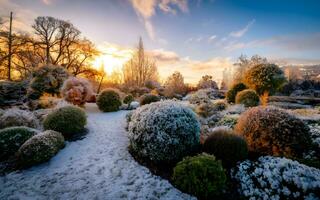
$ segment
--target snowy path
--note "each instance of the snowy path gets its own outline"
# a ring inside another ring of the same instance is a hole
[[[176,189],[167,181],[151,174],[147,168],[141,166],[135,162],[127,150],[128,142],[127,134],[124,129],[125,117],[126,112],[122,111],[111,113],[100,113],[94,104],[89,104],[87,108],[89,133],[84,140],[68,143],[64,149],[48,162],[38,166],[22,171],[9,174],[0,178],[0,199],[83,199],[87,200],[96,199],[175,199],[190,199],[190,196],[182,193]]]

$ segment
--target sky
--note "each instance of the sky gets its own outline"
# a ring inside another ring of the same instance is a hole
[[[82,33],[86,37],[95,43],[99,49],[104,52],[104,56],[97,60],[97,65],[101,62],[105,62],[109,71],[120,66],[131,57],[132,50],[137,46],[139,35],[143,38],[145,48],[157,61],[159,73],[163,78],[176,71],[180,71],[185,77],[186,82],[196,82],[203,75],[207,74],[211,75],[216,79],[221,79],[222,71],[226,68],[232,68],[235,61],[242,54],[249,56],[258,54],[282,65],[287,64],[320,64],[320,0],[200,0],[0,0],[0,16],[5,17],[9,15],[9,11],[14,11],[14,27],[16,31],[32,31],[31,25],[37,16],[51,16],[72,22]]]

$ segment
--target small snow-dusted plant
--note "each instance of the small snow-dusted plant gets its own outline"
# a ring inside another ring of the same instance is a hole
[[[260,107],[251,108],[241,115],[236,125],[235,130],[236,133],[244,137],[248,143],[249,151],[256,153],[259,155],[268,155],[292,157],[302,157],[303,151],[310,149],[311,143],[309,128],[299,119],[283,110],[273,107]]]
[[[214,109],[217,111],[221,111],[225,110],[228,106],[228,104],[226,102],[222,101],[218,101],[214,102]]]
[[[75,105],[82,106],[86,103],[86,101],[90,99],[93,94],[92,86],[87,79],[81,78],[71,77],[66,80],[63,85],[61,89],[61,92],[62,96],[66,101],[71,103]]]
[[[258,106],[259,104],[259,97],[257,93],[254,90],[248,89],[241,91],[237,93],[235,102],[237,103],[235,104],[242,104],[246,107],[251,107]]]
[[[204,152],[214,155],[217,159],[222,161],[223,165],[224,166],[229,168],[235,166],[237,162],[246,159],[248,155],[248,150],[246,141],[241,137],[235,134],[231,129],[224,127],[218,127],[220,128],[215,128],[209,135],[206,139],[203,145]]]
[[[231,115],[226,115],[221,118],[216,124],[218,126],[223,126],[231,128],[235,128],[234,127],[237,123],[237,121],[239,117],[239,115],[235,114]]]
[[[207,102],[209,103],[203,103],[197,106],[195,110],[198,115],[205,118],[212,116],[216,111],[214,104],[211,102]]]
[[[235,100],[237,93],[248,88],[247,87],[246,85],[242,83],[238,83],[238,84],[233,85],[228,91],[226,95],[226,100],[227,98],[228,103],[235,103]]]
[[[214,156],[206,154],[202,154],[197,156],[191,157],[187,157],[178,163],[174,169],[172,178],[174,185],[182,191],[193,195],[201,199],[213,199],[217,198],[223,191],[226,187],[226,180],[227,180],[225,172],[222,166],[220,161],[215,160]]]
[[[84,110],[76,106],[65,106],[67,107],[62,107],[57,109],[50,113],[46,116],[43,122],[44,128],[46,130],[53,130],[61,133],[67,138],[73,136],[73,135],[84,131],[84,126],[86,125],[87,121],[86,112],[85,114]]]
[[[96,103],[97,103],[99,109],[104,112],[111,112],[118,111],[120,106],[121,106],[121,101],[120,96],[118,91],[114,89],[107,89],[103,91],[98,95]]]
[[[18,127],[10,127],[3,129],[0,130],[0,160],[3,160],[9,157],[14,155],[18,150],[22,144],[30,138],[38,133],[38,130],[22,126]]]
[[[24,126],[32,128],[38,128],[40,127],[40,123],[39,121],[32,112],[26,110],[22,110],[15,108],[10,108],[12,109],[5,110],[5,111],[0,117],[0,129],[8,127],[17,126]]]
[[[199,145],[200,125],[194,112],[190,109],[174,101],[161,101],[140,107],[134,111],[130,119],[129,126],[129,130],[130,148],[134,154],[150,160],[154,162],[164,162],[177,161],[196,149]]]
[[[60,151],[59,150],[63,148],[65,144],[64,143],[64,138],[61,133],[52,130],[48,130],[46,131],[38,134],[32,137],[25,142],[20,148],[17,153],[17,161],[19,166],[23,168],[32,166],[47,161]]]
[[[282,199],[286,200],[299,199],[319,199],[320,193],[320,170],[315,168],[309,167],[292,160],[284,158],[267,156],[263,157],[260,157],[256,162],[247,160],[241,163],[233,170],[232,175],[234,179],[240,184],[239,193],[245,197],[245,199]]]
[[[142,105],[151,104],[149,103],[160,101],[160,97],[156,95],[150,94],[145,94],[141,96],[140,99],[140,103],[141,107]]]

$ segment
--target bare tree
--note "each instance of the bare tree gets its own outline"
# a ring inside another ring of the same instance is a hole
[[[186,92],[186,86],[184,82],[184,78],[181,73],[176,71],[170,76],[167,79],[164,86],[165,87],[165,91],[164,92],[166,97],[174,97],[178,95],[184,95]]]

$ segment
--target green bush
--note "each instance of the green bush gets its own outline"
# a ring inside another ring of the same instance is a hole
[[[236,125],[235,130],[236,133],[244,137],[247,142],[249,151],[250,151],[259,155],[269,155],[301,158],[304,151],[310,149],[311,145],[311,139],[308,126],[301,120],[283,110],[273,107],[260,107],[254,107],[249,109],[240,116]]]
[[[202,154],[197,156],[191,157],[187,157],[182,161],[179,162],[174,169],[172,179],[175,186],[182,191],[193,195],[200,199],[214,199],[222,193],[226,186],[226,175],[220,161],[216,161],[214,156],[205,154]]]
[[[61,133],[55,131],[49,130],[48,130],[44,132],[36,135],[27,140],[20,148],[17,153],[17,162],[20,167],[28,167],[41,163],[48,161],[51,158],[56,154],[58,153],[58,151],[64,147],[64,138]]]
[[[132,95],[130,94],[126,96],[125,97],[123,101],[124,104],[130,104],[133,100],[134,102],[134,99]]]
[[[216,129],[212,131],[205,141],[203,147],[203,148],[206,153],[213,154],[217,159],[221,160],[224,166],[230,168],[236,165],[237,162],[246,159],[248,155],[248,150],[246,142],[242,137],[235,135],[232,129],[224,128],[216,128]]]
[[[242,83],[238,83],[238,84],[233,85],[228,91],[226,95],[226,100],[227,98],[228,103],[235,103],[235,100],[237,93],[248,88],[247,87],[246,85]]]
[[[236,104],[242,104],[246,107],[251,107],[258,106],[259,104],[259,97],[257,93],[254,90],[248,89],[241,91],[237,93],[236,98]]]
[[[155,95],[150,94],[146,94],[140,97],[140,103],[141,107],[142,105],[151,104],[149,103],[160,101],[160,97]]]
[[[8,158],[16,153],[22,144],[30,138],[38,133],[38,131],[34,129],[26,127],[21,126],[19,127],[11,127],[0,130],[0,160],[3,160]]]
[[[119,93],[116,90],[112,89],[107,89],[103,91],[98,95],[97,100],[96,102],[100,110],[104,112],[111,112],[118,111],[120,106],[121,106],[121,101]]]
[[[87,121],[85,112],[80,108],[75,106],[65,106],[53,111],[46,116],[43,122],[44,128],[46,130],[53,130],[61,133],[66,137],[70,137],[75,134],[83,131]]]

